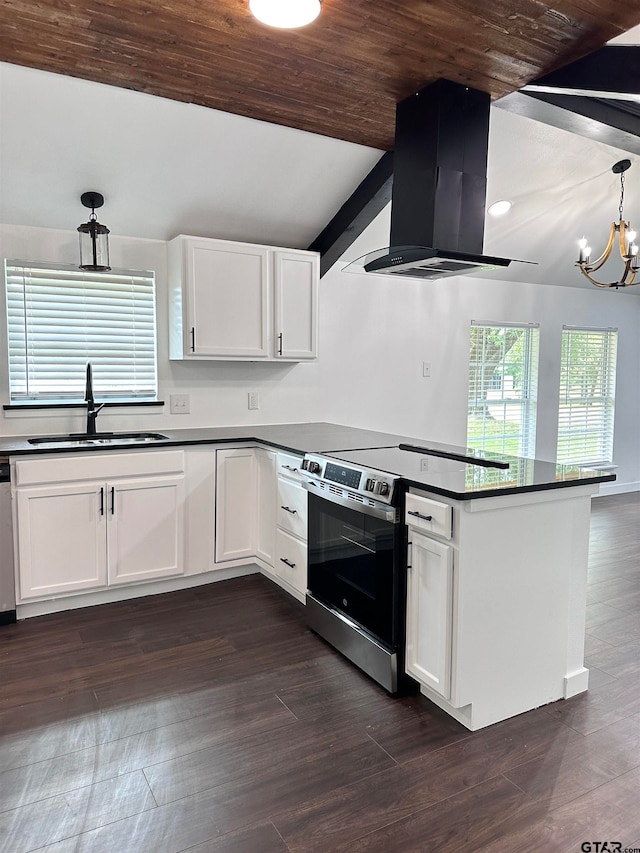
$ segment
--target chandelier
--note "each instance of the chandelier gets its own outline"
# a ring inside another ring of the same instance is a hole
[[[637,236],[629,222],[625,222],[623,215],[624,187],[625,173],[631,166],[631,160],[625,159],[613,164],[612,173],[620,175],[619,222],[612,222],[608,242],[602,254],[595,260],[591,262],[591,247],[587,245],[587,241],[585,237],[578,241],[579,251],[579,258],[576,265],[592,284],[599,287],[614,288],[629,286],[635,283],[634,279],[640,267],[640,260],[638,256],[639,248],[635,241]],[[620,256],[624,264],[624,269],[618,281],[608,282],[602,282],[595,279],[592,274],[602,267],[609,258],[616,240],[617,233]]]

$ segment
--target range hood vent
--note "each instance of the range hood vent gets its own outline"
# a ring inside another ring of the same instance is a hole
[[[490,95],[441,78],[397,105],[392,194],[390,247],[372,252],[345,267],[345,271],[430,279],[508,267],[512,260],[483,255],[490,103]]]
[[[428,247],[407,246],[405,247],[390,247],[369,253],[354,263],[358,265],[358,272],[364,272],[413,278],[434,279],[467,274],[484,270],[507,268],[511,261],[503,258],[450,251],[439,250]]]

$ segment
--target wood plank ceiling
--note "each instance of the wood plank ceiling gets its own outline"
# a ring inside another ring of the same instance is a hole
[[[407,2],[387,0],[324,0],[320,18],[305,29],[284,31],[263,26],[249,14],[247,0],[2,0],[0,7],[0,60],[218,109],[382,149],[393,148],[396,102],[440,77],[481,89],[496,99],[588,53],[640,22],[637,4],[605,0],[557,0],[552,9],[540,0],[436,0]]]

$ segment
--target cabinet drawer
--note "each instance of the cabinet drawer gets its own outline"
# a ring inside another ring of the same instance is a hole
[[[275,572],[284,581],[299,592],[305,595],[307,588],[307,544],[281,530],[277,529],[276,549]]]
[[[278,526],[303,539],[307,540],[307,492],[303,487],[294,482],[278,477],[278,491],[276,517]]]
[[[278,476],[288,477],[294,480],[299,481],[302,475],[301,468],[302,456],[291,454],[284,452],[277,452],[277,472]]]
[[[38,458],[15,461],[15,485],[21,486],[52,482],[54,483],[87,480],[112,479],[124,477],[182,473],[184,469],[184,452],[180,450],[145,450],[140,452],[122,453],[112,453],[106,452],[59,455],[54,458]]]
[[[448,504],[415,494],[406,494],[405,523],[414,528],[437,535],[446,539],[452,539],[452,507]]]

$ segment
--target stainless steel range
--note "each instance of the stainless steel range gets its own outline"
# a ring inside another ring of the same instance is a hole
[[[309,454],[303,460],[304,484],[309,494],[308,515],[309,560],[308,565],[307,624],[316,632],[391,693],[397,693],[403,677],[404,665],[406,578],[406,528],[400,522],[400,507],[404,495],[398,477],[359,465],[347,464],[336,458]]]

